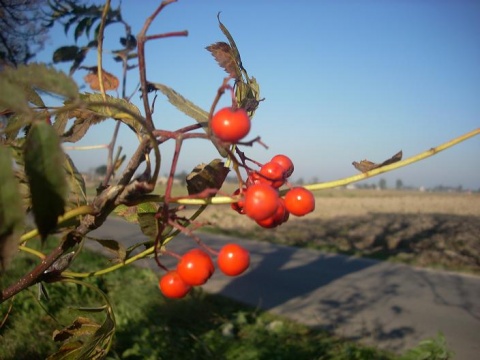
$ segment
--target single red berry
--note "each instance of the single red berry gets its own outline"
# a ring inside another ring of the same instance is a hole
[[[192,249],[183,255],[177,265],[177,271],[184,282],[192,286],[196,286],[204,284],[211,276],[214,272],[215,268],[212,259],[205,251],[198,249]]]
[[[285,198],[285,205],[287,210],[292,214],[296,216],[303,216],[315,210],[315,198],[312,192],[302,187],[294,187],[286,193]]]
[[[217,262],[219,269],[225,274],[229,276],[235,276],[239,275],[248,269],[250,262],[250,255],[248,251],[244,248],[237,244],[231,243],[223,246],[218,255]]]
[[[279,154],[274,156],[271,160],[271,162],[274,162],[280,165],[281,165],[284,170],[284,177],[287,178],[291,176],[294,170],[294,166],[293,163],[289,157],[285,155]]]
[[[161,291],[166,297],[171,298],[182,298],[191,290],[191,286],[184,282],[184,281],[175,270],[173,270],[168,272],[160,278],[159,283],[159,287]]]
[[[213,133],[217,138],[225,142],[236,143],[245,137],[249,133],[251,126],[251,121],[246,111],[241,108],[234,110],[230,107],[226,107],[221,109],[212,117],[210,125]]]
[[[279,196],[277,190],[266,184],[259,183],[250,186],[246,191],[244,205],[244,210],[247,215],[254,220],[262,220],[273,215],[277,209]]]
[[[285,182],[285,177],[284,175],[285,171],[283,167],[278,163],[270,161],[263,165],[259,171],[260,178],[260,182],[263,182],[268,184],[275,188],[280,188]]]

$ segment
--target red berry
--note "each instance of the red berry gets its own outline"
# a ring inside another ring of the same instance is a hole
[[[192,286],[202,285],[209,279],[214,272],[215,268],[211,258],[207,253],[199,249],[192,249],[183,255],[177,265],[177,271],[184,282]]]
[[[244,200],[242,197],[238,202],[232,203],[231,204],[231,208],[240,214],[245,214],[244,209]],[[234,196],[238,195],[242,192],[244,193],[246,192],[246,188],[242,189],[237,189],[233,194]]]
[[[259,172],[260,176],[260,181],[268,184],[275,188],[280,188],[285,182],[285,177],[284,175],[285,171],[283,167],[279,163],[273,162],[268,162],[262,166]]]
[[[281,165],[284,170],[284,177],[286,178],[290,177],[294,170],[294,166],[293,163],[290,158],[285,155],[279,154],[274,156],[271,160],[271,162],[274,162],[280,165]]]
[[[302,187],[295,187],[288,191],[285,197],[285,205],[287,210],[292,214],[296,216],[303,216],[311,212],[315,209],[315,198],[312,192]]]
[[[246,111],[241,108],[234,110],[230,107],[225,107],[220,110],[212,117],[210,126],[213,133],[217,138],[225,142],[235,143],[239,141],[249,133],[251,125],[250,119]]]
[[[280,198],[279,197],[279,201],[277,209],[275,213],[271,216],[263,220],[256,220],[257,224],[265,228],[274,228],[280,225],[288,220],[289,216],[289,212],[286,210],[285,203],[284,199]]]
[[[225,274],[231,276],[235,276],[239,275],[245,271],[249,267],[250,261],[250,255],[248,251],[239,245],[234,243],[223,246],[218,255],[217,262],[219,269]]]
[[[171,298],[181,298],[185,296],[190,290],[191,286],[184,282],[184,281],[175,270],[173,270],[168,272],[160,278],[159,283],[159,287],[161,291],[166,297]]]
[[[273,215],[277,209],[279,196],[277,190],[266,184],[259,183],[250,186],[246,191],[244,205],[244,210],[247,215],[254,220],[263,220]]]

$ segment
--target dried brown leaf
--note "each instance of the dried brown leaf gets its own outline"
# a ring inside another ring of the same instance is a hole
[[[105,91],[112,90],[117,90],[119,85],[119,81],[116,76],[104,70],[103,70],[102,74],[104,89]],[[84,78],[85,82],[89,84],[91,89],[96,91],[100,91],[100,82],[97,69],[95,68],[90,68],[91,72],[87,74]]]
[[[210,188],[215,189],[220,189],[229,171],[229,169],[225,167],[223,162],[219,159],[215,159],[208,164],[201,164],[195,167],[193,171],[187,176],[187,190],[190,195],[199,193],[205,190]]]
[[[403,155],[402,151],[400,151],[394,155],[390,158],[386,160],[381,163],[375,163],[365,159],[360,161],[361,162],[355,162],[355,160],[352,164],[355,168],[363,173],[370,171],[374,169],[382,167],[397,162],[401,160]]]
[[[224,42],[218,42],[206,47],[207,50],[211,52],[213,56],[218,63],[228,74],[234,78],[240,78],[241,74],[240,69],[237,63],[235,55],[230,45]]]

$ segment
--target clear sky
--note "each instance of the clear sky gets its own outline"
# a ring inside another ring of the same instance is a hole
[[[153,24],[149,34],[181,30],[189,30],[188,38],[171,38],[147,43],[147,72],[149,81],[167,84],[207,111],[225,75],[205,48],[208,44],[226,40],[218,27],[216,15],[221,10],[221,19],[233,35],[241,54],[244,67],[260,83],[261,96],[265,98],[254,117],[251,137],[259,135],[271,147],[267,150],[259,146],[244,149],[247,154],[261,162],[278,153],[289,155],[295,163],[294,179],[328,181],[356,174],[351,162],[365,159],[380,162],[402,149],[405,158],[440,144],[480,126],[480,2],[459,0],[333,1],[241,0],[180,0],[165,9]],[[382,176],[393,187],[397,178],[406,185],[425,186],[446,185],[480,189],[480,136],[424,161]],[[160,94],[156,104],[154,118],[158,128],[173,130],[190,123],[189,119],[174,109]],[[160,1],[123,0],[123,18],[132,25],[134,34],[139,32],[144,20],[155,8]],[[180,168],[188,171],[198,163],[207,162],[217,156],[213,147],[206,142],[196,141],[186,145]],[[105,163],[106,150],[86,152],[72,151],[72,156],[83,171]],[[36,59],[50,61],[52,49],[72,43],[59,29],[52,37],[48,48]],[[111,125],[100,125],[80,145],[106,143],[111,131]],[[106,51],[119,48],[118,38],[123,34],[121,26],[113,26],[107,33]],[[119,141],[130,155],[136,144],[127,128],[122,128]],[[171,147],[166,146],[163,150],[162,175],[168,171]],[[106,70],[120,76],[120,64],[105,60]],[[134,70],[128,80],[129,94],[139,80]],[[96,61],[93,53],[84,65],[95,65]],[[85,72],[79,72],[76,77],[80,83]],[[132,99],[141,108],[139,96]],[[366,182],[379,182],[377,177]]]

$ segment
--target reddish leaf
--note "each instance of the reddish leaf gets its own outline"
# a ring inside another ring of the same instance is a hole
[[[240,70],[238,65],[233,51],[231,47],[227,43],[223,42],[218,42],[206,47],[207,50],[211,52],[213,56],[218,63],[228,74],[234,78],[240,78]]]
[[[108,71],[103,70],[102,75],[103,80],[104,90],[108,91],[109,90],[116,90],[119,85],[119,81],[117,77],[112,74],[107,72]],[[100,91],[100,82],[97,68],[96,67],[92,68],[88,68],[92,71],[84,77],[85,82],[87,82],[92,90]]]

